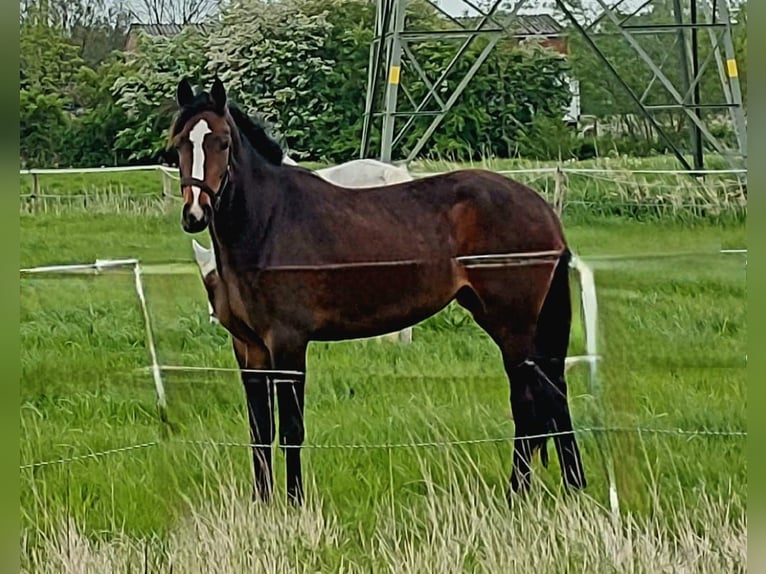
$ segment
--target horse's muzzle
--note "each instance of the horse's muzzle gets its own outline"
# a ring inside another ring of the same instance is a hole
[[[201,206],[202,210],[202,215],[199,217],[191,212],[190,205],[184,205],[182,212],[182,227],[186,233],[198,233],[204,230],[208,225],[212,216],[212,210],[209,204],[204,204]]]

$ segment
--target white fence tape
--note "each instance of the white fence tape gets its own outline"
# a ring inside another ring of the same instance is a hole
[[[169,169],[165,166],[157,165],[142,165],[140,166],[97,167],[89,168],[40,168],[24,169],[20,170],[20,175],[54,175],[71,174],[94,173],[113,173],[124,172],[147,171],[155,171]]]
[[[19,273],[26,274],[35,274],[42,273],[46,274],[53,273],[81,273],[85,271],[99,272],[105,269],[128,266],[134,266],[139,263],[137,259],[108,259],[104,260],[97,260],[93,263],[81,264],[69,264],[42,266],[30,268],[22,268]]]

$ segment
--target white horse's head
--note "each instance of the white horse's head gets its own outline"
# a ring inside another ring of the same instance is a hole
[[[196,263],[197,263],[208,293],[209,318],[211,323],[219,323],[215,310],[210,300],[212,296],[206,280],[216,269],[215,253],[213,248],[207,249],[193,239],[192,244]]]
[[[216,270],[216,263],[214,249],[212,248],[208,249],[204,247],[195,240],[193,238],[192,242],[195,258],[197,264],[203,277],[207,277],[211,273]]]

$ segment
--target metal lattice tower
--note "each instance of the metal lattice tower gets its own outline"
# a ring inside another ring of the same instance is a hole
[[[659,0],[592,0],[599,12],[590,15],[577,11],[570,0],[551,0],[555,5],[554,17],[560,22],[568,22],[590,48],[610,75],[625,92],[635,107],[678,159],[683,168],[692,171],[704,169],[703,152],[705,148],[723,156],[733,169],[743,169],[747,156],[747,133],[733,42],[728,0],[672,0],[672,12],[667,22],[642,23],[640,15],[660,4]],[[371,45],[361,155],[366,158],[370,152],[372,130],[379,129],[380,141],[379,158],[391,162],[397,148],[418,117],[431,116],[431,121],[404,159],[408,162],[417,156],[502,37],[523,38],[514,24],[522,8],[531,9],[535,3],[529,0],[489,0],[478,6],[475,0],[461,0],[477,17],[469,19],[455,18],[440,7],[435,0],[423,0],[444,16],[444,30],[417,31],[406,28],[409,0],[377,0],[375,35]],[[637,64],[651,71],[651,79],[641,92],[633,88],[599,45],[598,38],[603,35],[616,36],[635,53]],[[412,48],[418,41],[443,42],[458,40],[460,44],[451,61],[436,78],[428,78]],[[654,115],[670,110],[683,112],[691,136],[688,149],[680,149]],[[669,69],[646,51],[642,38],[648,35],[668,46],[664,53],[676,50],[681,69]],[[711,131],[711,118],[714,111],[728,115],[736,137],[736,146],[729,147]],[[704,75],[713,69],[713,61],[722,86],[722,101],[701,101],[700,85]],[[458,64],[468,57],[469,46],[480,36],[486,37],[487,42],[460,79],[456,80]],[[408,77],[418,80],[428,87],[426,95],[418,102],[407,90]],[[700,35],[702,31],[711,47],[704,61],[700,62]],[[647,103],[647,95],[662,91],[663,103]],[[405,106],[399,105],[400,92],[406,97]]]

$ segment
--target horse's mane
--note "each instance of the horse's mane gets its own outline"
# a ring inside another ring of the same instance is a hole
[[[227,106],[229,113],[238,129],[250,145],[267,161],[275,165],[281,165],[285,152],[279,142],[269,135],[267,123],[260,119],[253,119],[233,103],[229,102]],[[170,139],[181,131],[184,125],[193,117],[198,114],[212,109],[212,101],[208,92],[201,92],[195,96],[191,104],[182,109],[175,120],[171,129]]]
[[[228,106],[229,112],[237,127],[247,140],[267,161],[276,165],[281,165],[284,155],[284,151],[280,143],[275,140],[268,132],[268,124],[263,120],[259,118],[255,120],[248,116],[247,114],[234,104],[230,103]]]

